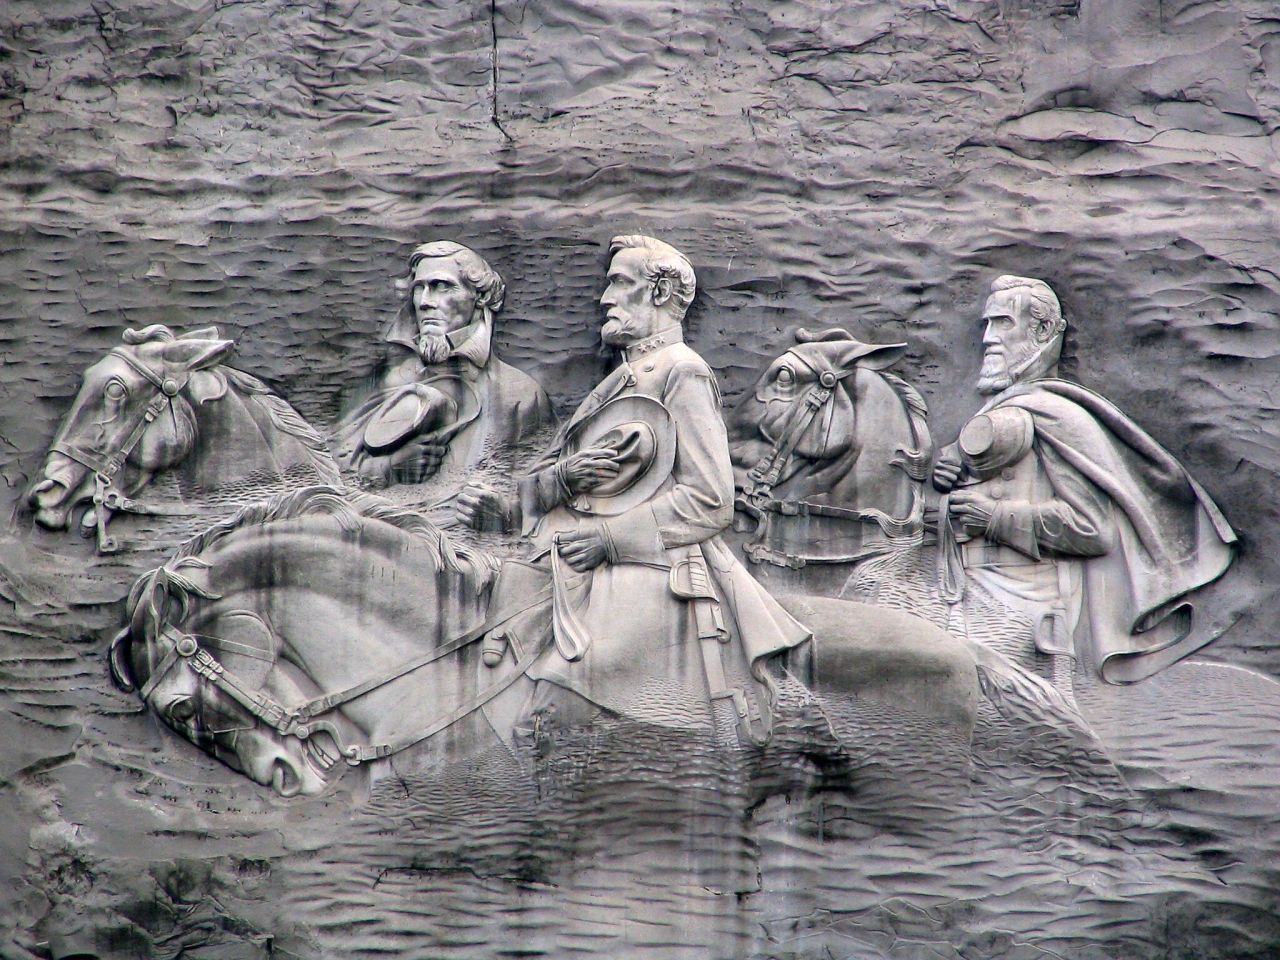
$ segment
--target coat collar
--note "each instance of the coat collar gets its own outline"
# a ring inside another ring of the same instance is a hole
[[[622,352],[625,360],[629,363],[633,362],[649,354],[657,352],[672,345],[684,342],[682,326],[676,324],[659,331],[652,335],[623,348]]]

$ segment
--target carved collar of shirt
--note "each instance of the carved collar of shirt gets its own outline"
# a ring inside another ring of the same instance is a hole
[[[481,318],[466,326],[445,335],[451,347],[447,359],[461,359],[477,368],[483,369],[488,364],[492,354],[492,329],[490,323]],[[417,353],[416,338],[410,334],[405,324],[398,324],[384,337],[387,342],[404,346]]]
[[[684,342],[682,326],[675,325],[661,330],[650,336],[623,348],[623,355],[626,362],[631,363],[647,355],[654,353],[672,345]]]

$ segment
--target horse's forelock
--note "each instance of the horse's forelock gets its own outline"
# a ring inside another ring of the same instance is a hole
[[[122,335],[122,339],[125,344],[132,345],[154,342],[172,342],[177,338],[171,329],[165,324],[156,323],[139,329],[130,328],[125,330]]]
[[[822,342],[841,341],[847,341],[855,339],[851,333],[841,328],[830,328],[816,332],[812,332],[806,328],[800,327],[795,330],[794,335],[796,342],[801,344]]]
[[[134,643],[140,642],[150,645],[158,632],[158,612],[154,600],[154,592],[157,587],[157,579],[163,568],[158,568],[139,577],[132,587],[126,603],[126,626],[113,637],[109,650],[109,662],[113,680],[118,688],[125,692],[133,692],[138,688],[140,679],[133,668]]]
[[[110,644],[108,658],[112,679],[116,686],[125,693],[131,693],[138,689],[138,681],[130,662],[132,651],[132,628],[130,624],[116,633]]]

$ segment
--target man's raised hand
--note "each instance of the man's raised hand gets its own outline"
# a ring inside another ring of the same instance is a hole
[[[616,451],[608,448],[593,448],[577,452],[557,462],[556,468],[563,484],[571,493],[576,494],[587,492],[617,476],[620,469]]]
[[[954,445],[949,445],[941,451],[935,464],[932,478],[935,489],[942,493],[949,492],[955,485],[962,471],[962,464],[957,450]]]

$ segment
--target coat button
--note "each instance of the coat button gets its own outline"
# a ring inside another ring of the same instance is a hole
[[[653,363],[647,363],[642,368],[642,372],[652,372],[655,368]]]
[[[1002,479],[1006,481],[1013,481],[1015,474],[1013,469],[1007,467],[1002,470],[1001,475]]]
[[[1003,499],[1005,492],[1003,485],[997,483],[991,486],[988,491],[989,496],[993,499],[998,500]]]
[[[588,513],[592,511],[592,506],[590,502],[585,500],[580,500],[577,505],[577,509],[581,512]]]

